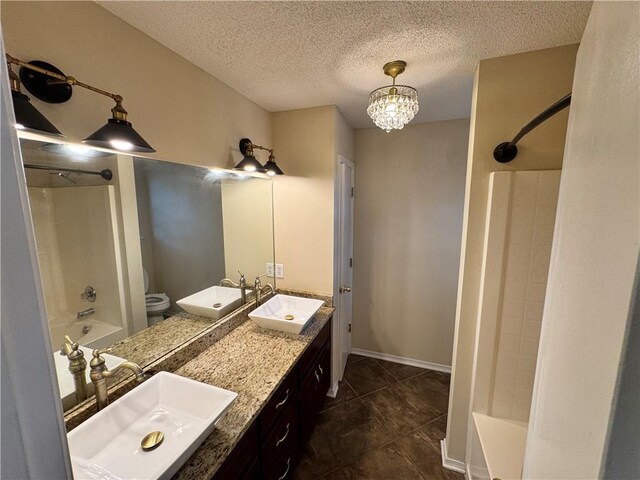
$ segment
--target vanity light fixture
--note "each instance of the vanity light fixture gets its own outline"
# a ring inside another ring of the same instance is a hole
[[[239,143],[239,148],[244,158],[233,168],[236,170],[242,170],[248,172],[254,172],[265,173],[270,176],[279,175],[284,175],[284,173],[278,166],[275,161],[273,149],[254,144],[247,138],[242,138]],[[264,166],[255,158],[253,151],[254,148],[264,150],[269,152],[269,156],[268,160]]]
[[[10,65],[8,65],[12,97],[16,121],[15,128],[21,130],[29,131],[64,137],[64,135],[41,113],[31,104],[29,97],[21,92],[20,79],[13,71]]]
[[[65,103],[72,95],[72,86],[79,86],[99,94],[109,97],[115,101],[116,105],[111,109],[112,115],[107,124],[82,141],[89,145],[129,152],[153,153],[155,151],[133,128],[131,123],[127,120],[127,111],[122,107],[123,96],[105,91],[93,86],[79,81],[71,76],[67,76],[54,66],[42,61],[25,62],[6,54],[7,63],[21,66],[20,75],[22,83],[34,96],[48,103]],[[51,129],[34,129],[44,133],[52,134]],[[16,103],[14,95],[14,109]]]
[[[369,104],[367,109],[367,113],[376,125],[388,132],[394,129],[401,129],[414,118],[419,109],[417,91],[412,87],[404,85],[396,85],[396,77],[405,71],[406,66],[406,62],[400,60],[396,60],[388,63],[383,66],[384,73],[393,79],[392,85],[383,86],[371,92],[369,96]]]
[[[275,161],[275,158],[273,154],[273,151],[271,151],[268,160],[264,166],[266,170],[267,175],[271,176],[278,175],[284,175],[284,173],[278,166]]]

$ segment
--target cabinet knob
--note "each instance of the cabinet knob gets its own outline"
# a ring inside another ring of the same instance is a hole
[[[352,288],[348,286],[341,286],[339,289],[339,293],[348,293],[352,291]]]

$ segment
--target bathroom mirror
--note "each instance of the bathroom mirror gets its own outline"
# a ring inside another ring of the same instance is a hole
[[[274,260],[272,198],[272,182],[269,178],[105,152],[78,146],[23,139],[21,144],[46,309],[59,384],[65,410],[78,403],[67,356],[61,352],[66,336],[78,343],[88,364],[93,349],[103,350],[108,369],[125,360],[133,361],[143,368],[223,319],[253,297],[249,289],[244,297],[237,285],[242,271],[250,287]],[[266,277],[262,280],[275,285],[275,279]]]

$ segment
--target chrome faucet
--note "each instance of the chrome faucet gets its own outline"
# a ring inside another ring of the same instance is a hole
[[[131,370],[136,376],[136,380],[140,382],[144,381],[147,377],[136,363],[128,361],[122,363],[112,370],[107,369],[104,358],[100,355],[100,351],[96,349],[93,352],[93,357],[90,362],[90,377],[94,387],[96,398],[97,409],[100,410],[107,406],[109,402],[106,379],[114,376],[117,372],[123,368]]]
[[[71,340],[69,336],[65,335],[64,339],[64,343],[62,347],[61,354],[66,355],[69,360],[69,371],[72,375],[74,380],[75,394],[77,404],[87,399],[87,390],[86,371],[87,363],[84,357],[84,352],[79,348],[79,344]]]
[[[261,304],[262,296],[269,292],[276,293],[272,284],[268,283],[262,286],[260,278],[268,275],[268,273],[264,273],[264,274],[256,276],[254,285],[254,289],[256,300],[256,307],[259,307]]]
[[[225,278],[221,280],[219,286],[223,287],[224,286],[230,286],[236,288],[240,288],[241,292],[241,305],[245,305],[247,302],[246,290],[252,288],[247,286],[246,279],[242,272],[238,271],[240,275],[239,283],[234,283],[231,279]]]
[[[82,318],[90,316],[96,313],[94,308],[89,308],[87,309],[86,309],[77,313],[77,318],[78,320]]]

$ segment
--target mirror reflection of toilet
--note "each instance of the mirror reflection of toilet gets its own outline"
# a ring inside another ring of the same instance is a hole
[[[163,313],[169,309],[170,305],[170,298],[164,293],[148,293],[149,283],[149,278],[147,270],[143,268],[146,308],[148,325],[151,326],[163,320]]]

